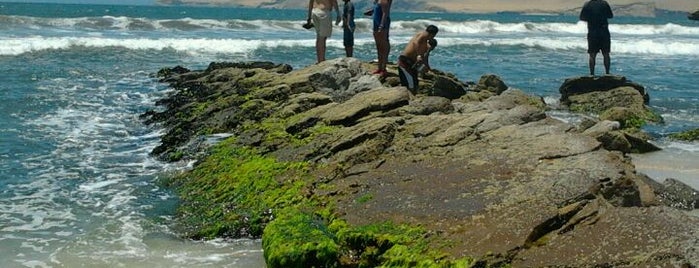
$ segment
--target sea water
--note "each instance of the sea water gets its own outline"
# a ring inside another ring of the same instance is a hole
[[[305,10],[145,6],[124,6],[0,3],[0,220],[0,257],[2,267],[263,267],[264,263],[259,240],[192,241],[180,239],[172,223],[177,203],[177,196],[159,183],[159,179],[182,168],[184,164],[159,162],[148,154],[158,144],[162,128],[142,124],[139,115],[154,107],[155,101],[167,95],[170,89],[152,76],[161,68],[179,65],[193,69],[203,69],[212,61],[270,61],[302,68],[315,62],[315,33],[300,27],[305,20]],[[489,14],[393,13],[390,36],[393,62],[411,36],[429,24],[437,24],[439,45],[431,57],[432,68],[453,73],[463,81],[477,81],[482,74],[494,73],[501,76],[508,85],[542,97],[555,106],[560,95],[557,89],[566,78],[587,74],[586,27],[575,16],[507,13]],[[668,133],[699,127],[699,23],[687,20],[684,12],[659,12],[655,18],[620,17],[612,19],[612,72],[644,85],[651,95],[650,106],[665,117],[665,123],[646,127],[663,149],[661,153],[633,156],[640,169],[659,180],[672,175],[698,188],[699,145],[666,140]],[[376,56],[369,19],[357,14],[355,57],[371,62]],[[336,26],[334,35],[328,41],[327,59],[344,57],[340,29]],[[597,72],[604,71],[599,58]]]

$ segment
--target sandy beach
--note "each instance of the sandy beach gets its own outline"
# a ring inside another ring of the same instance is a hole
[[[666,148],[657,152],[642,154],[632,154],[631,157],[638,172],[643,173],[655,180],[662,183],[669,178],[676,179],[696,189],[699,189],[699,167],[696,166],[699,161],[699,152],[693,151],[681,150],[674,148]]]

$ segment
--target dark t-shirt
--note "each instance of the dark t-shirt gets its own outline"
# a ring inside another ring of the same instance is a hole
[[[608,30],[608,19],[613,18],[613,14],[611,8],[607,2],[603,0],[589,0],[583,7],[580,14],[580,20],[587,21],[588,31],[591,32],[602,30]]]
[[[343,13],[343,17],[347,18],[349,15],[348,26],[349,28],[354,29],[355,29],[355,22],[354,18],[355,10],[354,5],[350,2],[346,2],[344,6]]]

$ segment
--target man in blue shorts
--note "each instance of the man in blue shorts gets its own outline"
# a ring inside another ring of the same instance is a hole
[[[611,48],[610,33],[608,27],[608,19],[614,18],[610,5],[604,0],[589,0],[583,7],[580,14],[580,20],[587,22],[588,33],[587,35],[588,45],[589,63],[590,75],[594,76],[597,53],[601,51],[604,59],[604,65],[606,74],[610,74],[610,46]]]
[[[372,74],[377,74],[383,77],[387,75],[386,67],[390,51],[389,33],[391,20],[390,15],[390,11],[392,3],[392,0],[374,0],[374,7],[372,12],[373,30],[373,34],[376,45],[377,52],[378,68]]]
[[[353,57],[354,33],[356,27],[354,18],[355,14],[355,9],[353,3],[349,0],[344,0],[343,17],[342,16],[343,22],[343,44],[345,48],[346,53],[346,57]]]

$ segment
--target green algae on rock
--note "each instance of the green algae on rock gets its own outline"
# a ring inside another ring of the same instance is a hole
[[[368,74],[373,65],[349,58],[328,61],[293,71],[283,65],[219,63],[202,72],[163,72],[172,75],[163,79],[176,87],[173,97],[162,101],[166,111],[146,113],[147,121],[164,125],[168,131],[154,155],[198,160],[193,169],[171,180],[183,197],[179,216],[183,232],[191,238],[234,237],[262,237],[266,263],[271,267],[363,267],[392,266],[455,267],[561,266],[572,267],[627,265],[695,265],[699,258],[691,249],[696,248],[697,220],[662,204],[653,184],[637,173],[622,150],[604,147],[599,138],[614,131],[615,124],[601,125],[585,134],[574,125],[549,117],[542,99],[507,86],[492,75],[482,78],[496,90],[460,82],[437,71],[425,76],[417,96],[396,84],[395,66],[389,66],[389,75],[384,78]]]
[[[676,140],[689,141],[695,141],[699,140],[699,129],[692,129],[694,130],[689,130],[677,133],[670,134],[669,137]]]

